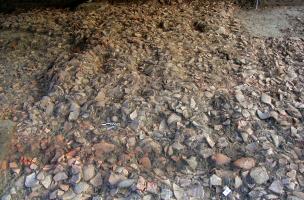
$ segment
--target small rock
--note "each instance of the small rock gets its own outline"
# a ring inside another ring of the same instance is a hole
[[[262,93],[261,97],[261,101],[266,104],[271,105],[271,102],[272,98],[268,95],[266,93]]]
[[[38,185],[39,185],[39,181],[36,179],[36,175],[37,174],[33,173],[31,174],[27,176],[26,175],[25,182],[25,186],[28,187],[34,187]]]
[[[2,196],[1,199],[2,200],[11,200],[12,199],[10,194],[6,194]]]
[[[170,115],[167,121],[167,122],[169,125],[175,123],[183,121],[182,120],[182,118],[178,115],[174,113]]]
[[[234,162],[233,164],[237,167],[248,170],[254,167],[256,163],[254,159],[252,158],[246,157],[242,157],[244,158],[241,158],[235,161]]]
[[[216,175],[214,173],[210,178],[210,185],[213,186],[218,186],[222,185],[222,179]]]
[[[151,165],[152,167],[150,159],[146,156],[142,158],[141,158],[139,162],[144,168],[144,169],[148,169],[146,170],[151,169]]]
[[[234,187],[237,189],[242,185],[242,181],[240,177],[238,176],[235,177]]]
[[[282,194],[284,193],[284,189],[282,184],[280,180],[277,180],[273,181],[271,185],[270,185],[268,189],[273,192],[278,194]]]
[[[47,175],[41,182],[42,186],[43,185],[47,190],[51,184],[52,180],[52,176],[51,175]]]
[[[192,170],[195,170],[196,169],[198,164],[196,158],[197,157],[191,156],[190,158],[186,160],[186,161]]]
[[[76,195],[72,190],[68,190],[70,191],[64,193],[61,198],[63,199],[61,200],[70,200],[75,199]]]
[[[83,167],[83,177],[84,181],[88,181],[94,177],[95,173],[95,169],[94,165],[90,164]]]
[[[274,134],[271,134],[272,139],[275,146],[278,147],[279,147],[280,142],[279,141],[279,136],[273,133]]]
[[[42,171],[38,173],[36,178],[38,178],[36,179],[40,181],[44,179],[45,179],[45,175],[43,171]]]
[[[80,112],[80,107],[77,103],[73,102],[72,101],[70,108],[70,113],[68,119],[69,121],[73,121],[78,119]]]
[[[129,188],[130,187],[135,183],[135,179],[125,179],[127,180],[122,180],[122,181],[118,183],[117,187],[120,188]]]
[[[162,200],[170,200],[172,196],[173,195],[171,190],[167,188],[162,188],[161,191],[160,196]]]
[[[81,179],[82,178],[81,173],[76,173],[78,174],[73,174],[71,178],[69,180],[70,183],[73,184],[79,183]]]
[[[269,177],[267,171],[265,167],[255,167],[257,168],[253,168],[250,173],[251,179],[252,177],[257,184],[261,184],[266,183],[269,179]]]
[[[74,192],[77,194],[85,193],[89,188],[89,184],[88,184],[85,182],[80,182],[74,186]]]
[[[257,114],[260,119],[265,120],[270,118],[271,117],[269,113],[265,112],[265,113],[259,110],[257,110]]]
[[[66,180],[68,177],[65,172],[60,172],[56,174],[53,178],[55,182],[62,181],[62,180]]]
[[[223,154],[219,153],[215,154],[210,158],[217,164],[215,165],[224,165],[230,163],[231,159],[227,156]]]
[[[173,191],[174,195],[177,200],[184,200],[186,198],[185,193],[185,191],[180,187],[174,183],[173,184]]]
[[[103,180],[102,177],[100,173],[98,173],[94,178],[90,180],[90,182],[94,187],[98,187],[102,185],[103,184]]]
[[[222,137],[218,139],[217,145],[219,148],[223,148],[228,146],[229,145],[226,138],[224,137]]]
[[[110,173],[112,174],[110,175],[108,181],[111,185],[115,185],[122,181],[123,180],[127,179],[122,175],[119,175],[114,173]]]
[[[215,142],[213,141],[209,135],[205,135],[205,138],[209,146],[212,148],[215,146]]]
[[[241,91],[239,90],[238,90],[234,93],[236,93],[235,96],[236,100],[240,103],[244,102],[245,101],[245,97]]]
[[[109,153],[115,150],[115,145],[110,143],[108,143],[104,141],[101,142],[96,144],[94,144],[93,148],[95,149],[95,153],[96,155],[101,157],[108,153]]]

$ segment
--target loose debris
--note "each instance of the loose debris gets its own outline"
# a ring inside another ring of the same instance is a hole
[[[303,153],[304,75],[304,41],[300,38],[273,38],[251,37],[236,17],[239,7],[231,2],[193,1],[165,5],[153,2],[141,4],[100,4],[71,11],[56,9],[34,10],[0,15],[0,86],[1,118],[10,119],[18,124],[16,128],[17,136],[12,142],[15,150],[8,159],[1,163],[1,168],[12,177],[3,188],[2,199],[120,199],[218,199],[225,196],[232,199],[303,199],[304,173]]]

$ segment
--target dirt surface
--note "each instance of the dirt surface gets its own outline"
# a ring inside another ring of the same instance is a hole
[[[275,7],[271,6],[272,7],[262,7],[258,9],[244,10],[240,11],[239,18],[243,25],[251,34],[255,36],[270,37],[285,37],[283,36],[292,37],[299,37],[304,38],[304,6],[296,6],[292,7],[284,6],[279,6]]]
[[[165,200],[176,199],[304,199],[304,165],[303,161],[304,111],[304,42],[301,31],[302,7],[282,7],[271,10],[245,11],[230,1],[199,1],[183,2],[110,3],[85,4],[72,11],[61,9],[40,9],[0,15],[0,89],[1,117],[7,123],[16,122],[16,136],[10,141],[13,152],[0,162],[4,179],[1,184],[2,199],[142,199],[146,200],[159,199]],[[277,16],[282,20],[273,20]]]

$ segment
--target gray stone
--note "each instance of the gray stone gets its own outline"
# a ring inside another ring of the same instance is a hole
[[[62,195],[61,199],[62,197],[62,200],[70,200],[75,199],[76,195],[72,190],[70,190],[66,192]]]
[[[242,185],[242,181],[240,177],[238,176],[236,176],[235,179],[234,187],[237,189],[238,188]]]
[[[87,191],[89,188],[90,187],[88,183],[84,182],[81,182],[77,184],[74,186],[74,192],[77,194],[79,194],[87,192]]]
[[[192,170],[195,170],[197,167],[198,163],[196,159],[197,158],[193,156],[188,159],[186,161]]]
[[[210,185],[213,186],[218,186],[222,185],[222,179],[216,175],[214,173],[210,178]]]
[[[59,181],[66,180],[68,177],[65,172],[60,172],[58,173],[53,177],[54,181],[58,182]]]
[[[43,185],[47,190],[51,184],[52,180],[52,176],[51,175],[47,175],[41,182],[42,186]]]
[[[262,93],[261,98],[261,100],[263,103],[271,105],[271,102],[272,98],[268,95],[266,93]]]
[[[269,179],[269,177],[267,171],[265,167],[256,167],[251,170],[250,175],[254,180],[257,184],[261,184],[266,183]]]
[[[284,192],[284,188],[280,180],[276,180],[274,181],[273,181],[271,185],[270,185],[268,189],[273,192],[279,194],[283,194]]]
[[[181,122],[182,118],[178,115],[174,113],[172,114],[171,114],[167,120],[167,122],[169,125],[174,123]]]
[[[77,173],[79,174],[73,174],[69,181],[71,184],[75,184],[80,182],[81,178],[81,173]]]
[[[33,173],[29,175],[27,177],[26,175],[25,182],[25,186],[28,187],[34,187],[38,185],[39,183],[40,182],[36,179],[36,175],[37,174]]]
[[[94,178],[90,180],[90,182],[94,187],[98,187],[102,185],[103,184],[103,180],[102,177],[100,173],[98,173]]]
[[[11,200],[12,199],[10,194],[6,194],[2,196],[1,199],[2,200]]]
[[[177,200],[184,200],[186,197],[185,192],[182,188],[177,185],[173,183],[173,191],[174,195]]]
[[[88,181],[94,177],[95,173],[95,169],[94,165],[90,164],[83,167],[83,177],[84,181]]]
[[[265,120],[271,117],[269,113],[265,112],[265,113],[259,110],[257,110],[257,114],[260,119]]]
[[[173,195],[171,190],[167,188],[162,188],[161,191],[160,196],[162,200],[170,200],[172,196]]]
[[[126,188],[130,187],[135,183],[135,179],[125,179],[127,180],[122,180],[122,181],[118,183],[117,187],[120,188]]]
[[[80,107],[77,103],[73,102],[72,102],[70,106],[70,113],[68,119],[69,121],[73,121],[78,119],[80,112]]]

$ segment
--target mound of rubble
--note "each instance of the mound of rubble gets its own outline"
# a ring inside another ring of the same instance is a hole
[[[249,35],[235,16],[240,9],[231,2],[208,2],[194,1],[174,5],[163,5],[151,2],[143,4],[97,4],[92,7],[83,7],[75,11],[59,10],[36,10],[0,16],[1,30],[0,43],[1,84],[0,93],[2,117],[15,121],[17,133],[12,145],[14,150],[7,161],[0,163],[6,178],[2,199],[146,199],[282,199],[304,199],[303,127],[304,105],[304,38],[260,38]]]

